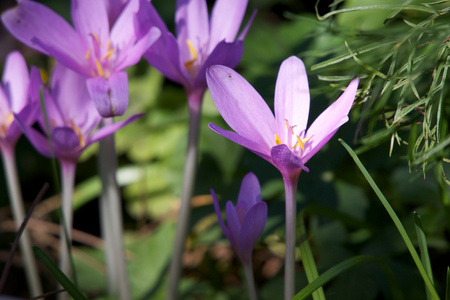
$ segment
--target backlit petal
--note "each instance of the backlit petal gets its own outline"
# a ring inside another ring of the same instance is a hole
[[[305,66],[301,60],[295,56],[291,56],[281,64],[277,79],[275,91],[275,113],[277,124],[277,129],[278,133],[286,132],[286,119],[290,127],[291,126],[296,126],[293,128],[295,135],[299,135],[301,131],[305,130],[307,125],[310,101],[308,82]],[[282,143],[287,143],[285,133],[278,137],[280,137]]]
[[[107,12],[106,7],[104,1],[80,0],[72,0],[72,5],[71,10],[72,16],[72,20],[77,31],[86,42],[90,42],[92,38],[92,34],[95,34],[99,38],[101,42],[105,43],[108,39],[110,30]]]
[[[256,91],[243,77],[233,70],[227,67],[215,65],[209,68],[207,72],[207,82],[213,100],[219,112],[230,127],[240,135],[248,140],[252,141],[260,146],[260,149],[268,149],[275,144],[274,133],[275,135],[275,119],[270,109],[266,103]]]
[[[29,76],[27,65],[24,58],[18,51],[14,51],[9,54],[6,59],[3,73],[2,82],[3,87],[6,95],[9,100],[10,108],[14,112],[18,113],[28,102],[28,90],[30,81]]]

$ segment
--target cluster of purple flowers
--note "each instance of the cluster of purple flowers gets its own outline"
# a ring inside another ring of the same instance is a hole
[[[30,75],[23,57],[16,51],[8,56],[0,89],[0,148],[13,148],[22,131],[38,151],[45,156],[55,156],[63,163],[76,164],[77,159],[85,148],[140,117],[136,114],[125,121],[96,129],[102,119],[124,115],[128,104],[128,76],[124,69],[135,64],[143,57],[169,79],[181,84],[189,95],[198,95],[188,98],[191,105],[200,106],[203,94],[208,86],[217,109],[234,132],[222,129],[214,124],[208,125],[212,130],[255,153],[275,166],[290,185],[296,185],[301,170],[309,171],[306,164],[328,141],[347,120],[360,80],[354,79],[343,94],[307,128],[310,100],[306,68],[298,57],[290,57],[281,64],[275,90],[275,116],[262,98],[246,80],[232,69],[239,64],[243,51],[243,41],[255,16],[254,12],[241,34],[237,37],[247,6],[247,0],[217,0],[209,18],[206,0],[178,0],[175,18],[176,36],[170,33],[150,1],[144,0],[72,0],[71,11],[72,25],[44,5],[30,0],[21,0],[16,7],[2,14],[2,22],[15,37],[30,47],[52,57],[57,61],[47,87],[41,78],[40,71],[33,67]],[[265,225],[267,218],[267,205],[262,199],[258,180],[252,172],[243,179],[236,207],[229,201],[226,206],[227,225],[223,222],[216,193],[211,190],[215,208],[222,230],[245,267],[251,266],[252,250]],[[32,127],[36,122],[41,126],[41,132]],[[40,93],[43,97],[41,110]]]

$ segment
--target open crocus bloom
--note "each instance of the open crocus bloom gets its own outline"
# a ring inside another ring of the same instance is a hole
[[[14,114],[18,114],[25,124],[30,124],[34,119],[34,113],[37,107],[37,103],[32,103],[29,94],[29,85],[30,81],[29,74],[26,63],[22,55],[18,51],[13,51],[6,58],[4,70],[0,87],[0,147],[14,147],[18,139],[23,132],[19,124],[15,119]]]
[[[222,230],[224,234],[230,242],[234,250],[245,266],[251,264],[252,250],[257,240],[263,231],[267,220],[267,204],[261,198],[261,191],[259,182],[256,176],[252,173],[248,173],[242,181],[238,198],[238,202],[235,207],[231,201],[227,202],[226,207],[227,227],[222,218],[221,211],[215,191],[211,189],[211,193],[213,198],[215,210]]]
[[[242,56],[243,50],[243,40],[251,24],[253,16],[237,39],[235,40],[247,7],[248,0],[217,0],[212,10],[211,18],[209,20],[206,0],[178,0],[175,19],[177,39],[172,35],[152,5],[147,5],[147,13],[148,23],[159,28],[161,32],[161,36],[149,50],[144,55],[151,65],[155,67],[168,78],[183,85],[188,92],[198,92],[203,93],[206,89],[205,71],[207,67],[217,64],[233,67],[237,66]]]
[[[45,112],[38,115],[37,120],[42,130],[41,132],[31,127],[25,125],[18,116],[18,119],[22,126],[25,134],[36,149],[43,155],[49,157],[53,156],[67,161],[76,162],[84,149],[93,143],[114,132],[141,116],[137,115],[130,118],[125,121],[116,123],[112,125],[104,127],[92,133],[93,129],[97,126],[102,119],[96,110],[84,83],[85,78],[60,64],[57,64],[53,71],[50,83],[50,91],[44,88],[44,96]],[[35,95],[39,95],[39,89],[41,85],[40,75],[38,69],[32,69],[31,78],[32,84],[35,89],[31,92]],[[50,137],[52,144],[50,148],[49,140],[46,134],[42,133],[46,131],[46,119],[47,117],[50,133]]]
[[[265,101],[247,81],[232,69],[222,66],[211,66],[207,72],[207,83],[216,107],[224,119],[235,132],[225,130],[211,123],[209,127],[216,132],[229,139],[247,148],[268,161],[278,168],[283,175],[299,174],[302,169],[307,171],[306,162],[319,150],[323,147],[339,128],[343,124],[348,121],[348,114],[354,100],[359,82],[358,78],[353,80],[342,95],[332,104],[314,121],[307,131],[306,128],[308,119],[310,100],[306,70],[302,61],[296,57],[292,56],[284,61],[280,68],[276,84],[274,104],[275,108],[275,117]]]
[[[89,92],[100,115],[107,117],[122,115],[125,111],[128,103],[128,78],[125,68],[138,62],[143,54],[160,35],[160,31],[156,28],[150,28],[144,33],[136,16],[140,6],[140,1],[145,3],[145,0],[130,0],[124,8],[111,29],[108,19],[107,9],[104,1],[80,0],[72,0],[72,15],[73,27],[60,16],[42,4],[27,0],[21,0],[18,6],[5,12],[2,16],[3,23],[15,37],[27,45],[43,53],[53,57],[67,67],[89,78],[87,82]]]

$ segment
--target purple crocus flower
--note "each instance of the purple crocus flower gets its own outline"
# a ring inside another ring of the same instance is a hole
[[[205,72],[210,65],[220,64],[233,68],[239,63],[243,52],[243,41],[251,24],[255,14],[251,18],[238,38],[235,39],[244,16],[248,0],[216,0],[209,20],[206,0],[178,0],[175,18],[176,28],[176,39],[168,30],[166,26],[150,2],[146,7],[148,22],[161,30],[161,36],[149,50],[144,55],[151,65],[158,69],[168,78],[183,85],[188,93],[198,93],[202,95],[206,88]]]
[[[85,148],[108,135],[112,133],[141,116],[137,115],[131,117],[125,121],[119,122],[109,126],[103,127],[93,133],[92,132],[102,119],[96,110],[93,102],[90,98],[85,83],[84,85],[85,78],[60,64],[56,64],[51,77],[50,86],[50,92],[45,88],[43,92],[46,114],[48,121],[52,146],[50,147],[48,137],[42,132],[46,132],[46,123],[44,114],[40,114],[37,119],[42,131],[41,132],[31,127],[24,126],[24,132],[35,148],[44,156],[51,157],[53,153],[58,159],[75,163]],[[32,82],[41,82],[40,75],[37,70],[32,70],[31,79]],[[32,94],[38,94],[40,89],[35,89]],[[33,85],[38,87],[41,85],[35,83]]]
[[[356,94],[359,79],[354,79],[342,95],[332,104],[306,129],[308,118],[310,99],[306,70],[302,61],[296,57],[292,56],[284,61],[280,67],[275,90],[275,117],[264,100],[247,81],[232,69],[222,66],[211,66],[207,72],[207,80],[211,95],[218,110],[224,119],[235,132],[227,131],[211,123],[209,127],[216,132],[233,141],[247,148],[268,161],[278,168],[283,175],[290,175],[299,174],[302,169],[309,171],[305,165],[314,154],[326,144],[342,124],[348,121],[348,114]]]
[[[22,55],[18,51],[13,51],[6,58],[2,80],[0,86],[0,148],[4,149],[6,146],[10,149],[14,149],[16,142],[22,133],[22,129],[14,116],[15,113],[22,119],[24,123],[30,125],[34,120],[34,113],[37,107],[37,103],[32,103],[29,92],[30,77],[26,63]]]
[[[77,0],[72,0],[72,15],[73,27],[60,16],[42,4],[27,0],[21,0],[18,6],[5,12],[2,16],[3,23],[13,35],[28,46],[52,57],[69,68],[89,78],[86,83],[90,94],[100,115],[104,117],[119,116],[125,112],[128,102],[128,77],[124,69],[138,62],[143,54],[161,34],[157,28],[150,28],[144,33],[136,17],[141,3],[145,3],[145,0],[130,0],[119,15],[116,22],[110,27],[105,1]],[[112,8],[117,8],[116,4]]]
[[[213,198],[215,210],[219,221],[220,226],[224,234],[230,242],[234,250],[242,262],[245,267],[251,265],[252,250],[257,240],[263,231],[267,220],[267,204],[261,198],[261,191],[259,182],[256,176],[252,173],[248,173],[242,181],[238,198],[238,202],[235,207],[231,201],[227,202],[226,207],[227,227],[222,218],[221,212],[215,191],[211,189],[211,193]]]

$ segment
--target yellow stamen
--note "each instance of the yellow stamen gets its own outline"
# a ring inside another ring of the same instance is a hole
[[[107,45],[108,52],[102,57],[102,60],[106,59],[110,59],[111,55],[117,50],[111,47],[111,43],[110,40],[108,40]]]
[[[197,58],[197,54],[190,40],[188,38],[186,42],[187,44],[189,49],[192,55],[192,59],[189,61],[185,63],[185,65],[186,69],[190,69],[193,65]]]
[[[11,111],[9,114],[7,114],[4,121],[5,121],[4,123],[0,125],[0,136],[1,138],[5,138],[8,130],[11,124],[14,120],[14,115]]]
[[[94,33],[91,33],[91,34],[97,42],[98,43],[100,44],[100,41],[98,35]]]
[[[298,142],[291,148],[294,148],[298,146],[300,146],[302,150],[306,150],[304,148],[304,143],[305,143],[311,138],[300,139],[297,135],[296,137]]]
[[[105,73],[104,75],[104,70],[103,70],[102,66],[98,60],[99,59],[95,59],[95,61],[98,73],[99,76],[104,77]]]
[[[279,138],[277,134],[275,134],[275,137],[276,145],[280,145],[281,144],[281,140]]]
[[[85,58],[87,60],[91,59],[90,58],[91,49],[88,49],[86,53]]]
[[[84,148],[86,144],[85,143],[80,127],[79,127],[72,122],[74,121],[70,121],[70,126],[75,132],[76,133],[79,140],[80,146],[82,148]]]
[[[41,68],[39,69],[40,73],[40,74],[42,81],[44,84],[47,83],[47,82],[49,78],[48,72],[45,69]]]

